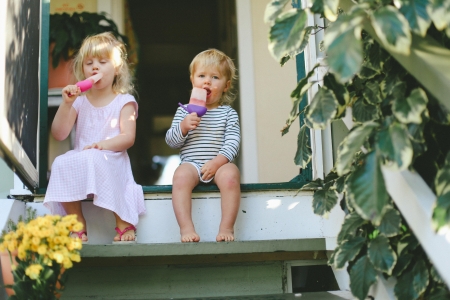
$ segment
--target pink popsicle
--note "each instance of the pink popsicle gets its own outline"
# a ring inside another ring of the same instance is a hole
[[[97,81],[101,79],[103,75],[102,73],[98,73],[98,74],[92,76],[82,81],[77,82],[76,84],[79,88],[80,87],[81,92],[84,92],[90,89]]]
[[[204,107],[206,106],[206,101],[207,93],[205,89],[193,87],[189,103],[190,104],[196,105]]]

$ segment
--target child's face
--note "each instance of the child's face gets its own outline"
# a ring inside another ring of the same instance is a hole
[[[201,65],[199,66],[195,66],[194,72],[191,77],[191,80],[193,87],[202,88],[206,90],[207,92],[206,107],[209,109],[213,109],[218,107],[222,94],[228,90],[230,86],[230,80],[227,79],[226,76],[222,75],[220,71],[217,67],[206,67]]]
[[[92,87],[95,89],[102,89],[106,87],[111,87],[115,77],[117,73],[113,63],[112,59],[105,56],[101,57],[86,57],[83,61],[83,71],[86,78],[94,75],[98,73],[103,73],[103,77]]]

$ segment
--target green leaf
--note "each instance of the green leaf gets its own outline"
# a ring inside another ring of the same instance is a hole
[[[387,209],[387,210],[383,216],[383,217],[379,226],[380,233],[382,233],[386,236],[388,237],[392,237],[398,235],[400,232],[401,220],[401,216],[399,212],[395,209],[391,207]]]
[[[397,245],[397,253],[399,256],[407,253],[411,253],[417,248],[419,244],[417,240],[413,235],[409,234],[405,234],[400,240]]]
[[[337,18],[337,13],[339,2],[339,0],[313,0],[313,5],[312,3],[311,11],[317,14],[323,14],[330,22],[334,22]]]
[[[320,178],[318,178],[304,185],[303,186],[300,190],[317,190],[323,187],[323,180]]]
[[[325,129],[328,124],[332,118],[336,115],[336,111],[338,104],[335,96],[333,92],[322,86],[315,95],[310,104],[308,114],[307,112],[306,117],[313,125],[313,129]]]
[[[404,15],[407,20],[412,31],[421,36],[424,37],[431,23],[431,20],[428,14],[427,9],[429,5],[429,1],[425,0],[398,0],[394,2],[399,9],[400,12]]]
[[[448,192],[444,194],[439,196],[436,203],[436,207],[434,208],[433,215],[433,224],[436,230],[437,230],[446,225],[446,224],[450,224],[450,192]]]
[[[408,271],[410,272],[404,272],[401,276],[397,278],[397,283],[394,288],[394,292],[398,300],[411,300],[416,299],[420,296],[416,291],[413,286],[412,282],[413,282],[414,275],[412,271]]]
[[[393,7],[388,5],[376,10],[371,17],[371,23],[378,37],[385,48],[394,52],[406,55],[409,55],[411,42],[411,35],[409,29],[408,21]]]
[[[443,166],[438,172],[435,179],[436,192],[437,196],[450,192],[450,151],[447,155],[445,162]]]
[[[282,12],[285,5],[291,0],[274,0],[270,2],[269,2],[266,7],[264,17],[264,22],[267,23],[273,22]]]
[[[381,112],[380,111],[379,106],[376,105],[366,104],[362,98],[361,98],[354,102],[354,103],[352,107],[352,112],[354,121],[358,123],[362,123],[375,120],[379,120]]]
[[[418,88],[413,90],[408,98],[395,98],[393,105],[393,112],[397,119],[401,122],[406,124],[411,123],[421,124],[422,120],[421,114],[426,110],[426,108],[428,101],[426,94],[422,89]]]
[[[311,149],[309,145],[307,131],[309,128],[304,124],[301,128],[298,135],[297,142],[297,149],[294,160],[295,164],[300,166],[301,168],[305,168],[311,159],[312,154]]]
[[[360,258],[358,260],[353,266],[350,271],[350,286],[352,294],[360,300],[365,300],[371,286],[376,282],[377,278],[377,274],[375,269],[366,254]]]
[[[327,215],[327,213],[331,211],[336,204],[337,202],[338,196],[335,190],[333,189],[323,189],[315,192],[313,196],[313,200],[312,204],[313,208],[315,214],[322,216]]]
[[[374,239],[370,242],[368,249],[368,255],[373,265],[376,269],[389,275],[391,275],[392,271],[393,270],[397,260],[397,257],[390,245],[387,237],[381,234]]]
[[[360,70],[363,59],[362,47],[360,39],[361,25],[353,27],[349,27],[346,31],[341,32],[337,37],[332,40],[329,37],[327,40],[327,32],[324,41],[327,54],[327,62],[330,68],[338,80],[343,83],[349,80]],[[330,28],[338,27],[336,25]]]
[[[335,94],[336,98],[340,105],[344,107],[348,104],[350,100],[348,91],[345,86],[336,81],[335,77],[333,74],[329,73],[323,77],[324,87],[325,87],[330,90]]]
[[[401,255],[399,256],[396,264],[392,273],[393,276],[398,277],[405,271],[412,261],[412,260],[414,257],[412,254],[408,253],[407,254]]]
[[[354,236],[356,235],[356,231],[363,225],[368,222],[363,219],[356,213],[355,212],[346,216],[343,223],[340,231],[337,238],[338,243],[340,243],[345,240],[349,239]]]
[[[364,143],[375,129],[380,125],[374,122],[368,122],[361,124],[363,125],[353,128],[350,132],[344,139],[339,146],[337,158],[336,163],[336,170],[339,175],[342,175],[350,171],[350,167],[354,157],[355,153],[359,151]]]
[[[443,284],[444,282],[442,278],[434,266],[431,266],[430,273],[430,274],[432,278],[435,282]]]
[[[366,155],[364,163],[355,170],[350,176],[347,181],[347,189],[350,200],[357,213],[363,218],[370,221],[376,225],[379,225],[388,203],[389,196],[388,195],[378,159],[375,150]]]
[[[431,1],[430,16],[436,28],[440,31],[441,31],[450,25],[450,2],[446,0],[433,0]]]
[[[345,184],[347,176],[342,176],[338,178],[335,183],[335,188],[338,193],[342,193],[343,192],[345,188]]]
[[[395,122],[386,129],[379,132],[378,136],[377,145],[383,157],[385,157],[389,162],[393,163],[394,167],[400,170],[403,170],[409,167],[412,161],[413,156],[413,152],[412,145],[408,137],[407,129],[405,125],[400,123]]]
[[[269,39],[269,50],[272,56],[278,61],[283,57],[293,51],[299,51],[298,49],[305,38],[306,34],[305,30],[307,23],[307,13],[303,10],[292,9],[279,15],[275,21],[275,24],[270,28]]]
[[[416,262],[412,270],[413,276],[413,281],[412,283],[415,291],[420,295],[425,292],[426,289],[429,283],[429,274],[427,266],[424,260],[420,258],[420,260]]]
[[[339,249],[336,254],[334,258],[334,264],[335,268],[339,269],[343,268],[348,261],[351,261],[355,259],[355,258],[359,253],[362,247],[365,245],[366,239],[362,237],[352,237],[352,238],[343,242],[339,247]]]
[[[363,93],[364,98],[366,99],[368,103],[375,105],[382,102],[381,93],[380,87],[378,82],[376,81],[367,81],[364,88]]]
[[[428,299],[426,300],[450,300],[450,292],[443,287],[436,287],[430,294]]]

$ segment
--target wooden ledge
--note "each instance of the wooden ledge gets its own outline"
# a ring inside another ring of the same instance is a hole
[[[119,245],[115,244],[99,245],[94,245],[84,244],[81,253],[82,258],[93,257],[162,257],[167,256],[212,255],[245,254],[265,253],[288,252],[319,251],[326,251],[325,238],[316,238],[314,239],[299,239],[277,240],[249,241],[221,242],[223,243],[211,242],[190,243],[146,244],[138,244]]]

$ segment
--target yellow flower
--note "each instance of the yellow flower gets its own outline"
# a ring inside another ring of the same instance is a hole
[[[39,276],[40,271],[44,268],[39,264],[33,264],[28,267],[27,267],[25,271],[26,275],[30,277],[31,279],[36,280]]]
[[[53,259],[58,263],[62,263],[64,258],[64,255],[60,252],[59,251],[54,253],[53,254]]]
[[[80,262],[81,260],[81,258],[79,254],[77,254],[73,253],[72,255],[71,253],[70,259],[75,262]]]
[[[83,227],[82,223],[78,222],[77,224],[73,225],[73,231],[78,232],[82,230],[83,228]]]
[[[32,244],[38,246],[40,245],[40,238],[38,236],[34,236],[32,239]]]
[[[47,246],[45,244],[41,244],[38,248],[37,252],[41,255],[45,255],[47,252]]]
[[[65,269],[68,269],[72,267],[73,265],[72,261],[67,257],[65,257],[63,261],[63,265]]]

